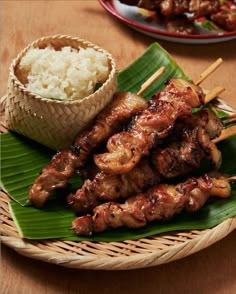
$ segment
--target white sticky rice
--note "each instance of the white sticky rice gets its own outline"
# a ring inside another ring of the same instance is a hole
[[[51,47],[48,47],[44,49],[34,48],[29,49],[20,62],[19,67],[25,77],[27,75],[27,81],[25,85],[29,90],[43,97],[47,98],[65,100],[74,100],[81,99],[93,93],[96,85],[104,82],[107,80],[109,73],[109,69],[108,60],[105,54],[97,51],[92,48],[79,48],[79,50],[67,46],[58,51]]]

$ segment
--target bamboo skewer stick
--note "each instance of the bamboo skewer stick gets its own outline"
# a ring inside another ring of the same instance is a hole
[[[231,115],[230,115],[225,118],[223,118],[224,123],[228,124],[236,122],[236,113],[235,113]]]
[[[201,83],[212,73],[218,68],[223,61],[222,58],[219,58],[212,64],[200,74],[200,77],[196,83],[195,81],[195,85],[199,85]],[[164,73],[165,69],[165,67],[163,66],[157,70],[148,80],[141,85],[141,89],[137,92],[137,95],[140,95],[154,82]],[[215,97],[225,90],[223,87],[219,86],[210,91],[206,96],[205,101],[206,99],[205,103],[207,103],[214,99]]]
[[[205,104],[209,103],[211,101],[215,98],[226,89],[220,86],[218,86],[214,88],[207,93],[204,100],[205,100]]]
[[[141,85],[141,89],[137,92],[137,95],[141,95],[151,84],[155,81],[164,73],[165,69],[165,67],[162,67],[160,68],[145,82]]]
[[[233,126],[232,126],[228,128],[226,128],[221,131],[221,135],[218,137],[212,140],[215,143],[217,143],[228,138],[236,135],[236,125],[235,125]]]
[[[223,61],[222,58],[220,58],[218,59],[206,69],[201,73],[199,78],[195,83],[195,85],[199,85],[209,76],[221,65]],[[221,93],[225,90],[224,87],[219,86],[214,88],[206,94],[205,99],[205,104],[208,103],[218,96]]]
[[[195,85],[199,85],[200,84],[211,74],[221,65],[223,61],[222,58],[217,59],[212,65],[211,65],[205,70],[202,72],[199,78],[195,83]]]
[[[227,124],[235,123],[236,122],[236,118],[228,119],[227,117],[227,119],[223,121]]]
[[[164,73],[166,67],[162,67],[156,71],[147,81],[142,84],[141,89],[136,94],[140,95],[155,81]],[[200,79],[194,84],[198,85],[205,79],[222,63],[222,59],[220,58],[217,60],[200,75]],[[221,135],[217,138],[212,141],[216,143],[228,138],[234,135],[236,135],[236,126],[234,126],[229,128],[222,130]],[[211,90],[206,94],[204,104],[206,104],[213,100],[216,97],[226,89],[222,88],[224,87],[218,86]],[[231,120],[227,120],[227,122],[231,122],[235,121],[236,117],[236,113],[230,116]]]
[[[226,118],[232,119],[236,118],[236,113],[234,113],[230,115]]]
[[[230,182],[236,182],[236,176],[233,176],[226,179]]]

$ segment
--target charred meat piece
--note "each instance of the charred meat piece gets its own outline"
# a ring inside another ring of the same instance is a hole
[[[140,96],[129,92],[120,92],[115,95],[111,103],[102,111],[98,115],[90,131],[86,131],[83,133],[79,134],[75,141],[74,146],[81,146],[83,149],[88,150],[92,149],[98,145],[98,143],[103,142],[109,138],[113,134],[118,131],[122,129],[124,125],[128,123],[136,113],[146,108],[147,108],[148,104],[146,100]]]
[[[197,33],[197,29],[191,21],[185,15],[181,15],[177,17],[173,17],[167,18],[165,20],[165,24],[167,31],[175,33],[185,34],[189,35],[190,34],[195,34]]]
[[[193,18],[197,18],[199,17],[211,15],[212,13],[216,13],[219,10],[220,6],[220,1],[216,0],[191,0],[189,4],[189,11],[187,12],[193,13]]]
[[[139,0],[120,0],[121,3],[132,6],[136,6],[144,9],[151,10],[160,10],[163,15],[168,16],[173,15],[182,14],[188,11],[189,7],[189,0]]]
[[[138,0],[140,1],[134,0],[120,0],[121,3],[142,8],[149,10],[156,10],[164,16],[168,17],[173,16],[182,15],[186,13],[193,13],[194,17],[206,16],[215,13],[219,10],[220,6],[220,1],[216,0],[159,0],[161,1],[155,0]]]
[[[204,128],[200,127],[196,127],[193,129],[188,129],[186,128],[183,132],[182,140],[180,142],[176,141],[169,144],[166,148],[160,149],[155,150],[152,155],[152,162],[155,167],[159,172],[162,177],[168,178],[172,178],[184,175],[200,167],[201,163],[204,158],[208,159],[212,164],[215,169],[219,168],[221,164],[221,154],[215,144],[210,140],[209,136]]]
[[[142,8],[149,10],[156,11],[157,14],[162,21],[168,31],[177,33],[188,34],[197,34],[198,32],[192,21],[200,17],[205,17],[213,21],[217,25],[224,30],[229,31],[236,31],[236,10],[233,5],[235,5],[230,1],[222,2],[218,0],[159,0],[120,0],[121,3]]]
[[[162,14],[165,16],[174,16],[183,14],[189,11],[189,2],[191,1],[185,0],[164,0],[160,2],[159,6],[161,14]]]
[[[123,198],[127,198],[138,193],[142,192],[166,178],[170,178],[183,175],[194,169],[199,168],[203,158],[207,158],[218,166],[221,158],[220,153],[214,144],[210,140],[220,135],[220,132],[223,126],[221,122],[211,110],[205,108],[200,111],[195,113],[191,116],[179,121],[175,127],[173,134],[166,140],[167,142],[162,149],[160,148],[154,150],[151,159],[143,158],[130,172],[123,174],[113,175],[102,172],[97,174],[92,181],[90,180],[85,181],[84,185],[74,194],[70,194],[68,198],[68,203],[76,213],[82,213],[91,211],[100,201],[115,201]],[[212,149],[217,151],[213,153]]]
[[[220,119],[216,116],[214,112],[207,108],[203,108],[202,110],[195,113],[191,116],[188,116],[177,121],[172,136],[166,139],[167,143],[161,148],[155,149],[152,153],[152,162],[156,169],[159,171],[161,176],[165,178],[172,178],[183,175],[194,170],[194,169],[199,168],[203,159],[208,159],[216,170],[221,166],[221,154],[217,147],[211,140],[219,136],[223,128],[223,125]]]
[[[213,21],[219,26],[224,29],[228,31],[236,31],[236,9],[232,9],[226,4],[222,3],[220,7],[219,11],[218,11],[210,16],[211,20]]]
[[[129,172],[140,160],[142,156],[149,156],[150,149],[154,148],[160,139],[167,137],[173,129],[176,120],[182,116],[190,115],[193,107],[199,107],[203,101],[204,95],[201,88],[183,79],[174,78],[169,80],[164,90],[155,95],[152,99],[148,108],[142,111],[134,118],[133,122],[130,126],[128,131],[117,133],[109,138],[107,145],[108,153],[98,154],[94,156],[94,160],[97,166],[103,171],[109,174],[119,174]]]
[[[115,201],[121,198],[126,198],[132,195],[139,193],[153,185],[160,182],[159,172],[153,168],[148,159],[142,159],[129,173],[114,175],[110,175],[103,172],[98,173],[93,180],[86,180],[82,188],[77,190],[76,194],[69,194],[67,201],[68,203],[76,213],[84,213],[90,211],[102,201]]]
[[[163,0],[120,0],[121,3],[132,6],[135,6],[149,10],[156,10],[159,6],[162,1]]]
[[[213,111],[212,111],[208,108],[206,107],[201,110],[197,112],[196,112],[191,116],[189,116],[181,118],[176,125],[175,130],[175,134],[177,134],[180,132],[180,136],[182,136],[182,131],[185,126],[188,128],[193,128],[197,126],[202,127],[205,129],[211,140],[215,138],[220,136],[223,126],[222,122]],[[180,128],[180,131],[177,129]]]
[[[78,156],[76,152],[72,150],[66,150],[59,152],[55,155],[53,157],[49,165],[46,166],[42,171],[31,187],[29,193],[29,200],[37,207],[42,207],[50,195],[52,191],[53,191],[57,188],[62,188],[66,186],[67,179],[68,179],[74,175],[76,169],[79,165],[81,160]]]
[[[51,163],[44,168],[39,176],[31,187],[29,193],[29,200],[37,207],[42,207],[45,202],[50,195],[52,191],[58,188],[64,188],[67,184],[67,180],[75,174],[76,170],[83,167],[92,151],[99,145],[113,134],[118,131],[122,130],[124,124],[128,123],[131,119],[133,115],[147,107],[147,103],[145,99],[135,94],[129,93],[117,93],[114,97],[110,104],[97,116],[93,125],[90,130],[80,133],[75,140],[74,146],[71,149],[60,151],[52,158]]]
[[[131,197],[123,204],[112,202],[108,202],[98,206],[94,210],[92,215],[87,215],[76,218],[73,222],[72,227],[76,234],[81,235],[91,235],[95,232],[101,232],[111,228],[125,227],[134,228],[139,228],[147,225],[148,222],[157,221],[165,221],[171,219],[174,215],[179,213],[184,210],[191,213],[200,209],[211,196],[222,198],[226,198],[230,196],[231,188],[227,180],[223,178],[212,178],[207,175],[197,178],[191,178],[184,182],[176,185],[160,184],[150,189],[145,193]]]

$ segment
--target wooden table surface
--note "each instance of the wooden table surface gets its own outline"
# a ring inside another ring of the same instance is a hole
[[[236,40],[222,43],[204,45],[180,44],[157,40],[134,31],[115,19],[104,10],[96,0],[58,1],[14,1],[1,1],[1,73],[0,77],[1,91],[1,96],[5,94],[7,88],[8,68],[11,61],[26,45],[43,36],[57,34],[66,34],[83,38],[97,44],[111,52],[116,60],[118,68],[124,68],[142,54],[150,44],[157,41],[170,53],[189,76],[196,80],[201,72],[217,58],[222,57],[224,61],[223,65],[202,84],[205,88],[210,89],[218,85],[223,85],[226,89],[222,96],[228,103],[236,108],[236,85],[235,80],[236,70]],[[2,294],[15,294],[22,293],[26,294],[83,293],[124,293],[199,293],[230,294],[236,293],[236,256],[235,252],[236,232],[234,231],[224,239],[202,251],[178,261],[156,267],[138,270],[113,272],[105,271],[94,271],[69,269],[23,257],[2,244],[1,268],[2,272],[1,283]]]

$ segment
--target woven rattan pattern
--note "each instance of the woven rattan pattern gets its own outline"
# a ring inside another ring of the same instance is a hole
[[[113,57],[105,50],[83,39],[62,35],[55,35],[38,39],[29,45],[18,54],[17,58],[13,60],[10,67],[8,89],[8,97],[6,105],[6,120],[9,128],[44,145],[56,150],[60,148],[65,148],[71,145],[78,132],[90,123],[95,116],[109,103],[116,89],[116,66]],[[70,101],[62,101],[44,98],[31,92],[24,86],[23,82],[26,82],[18,66],[21,59],[31,47],[45,48],[50,45],[57,50],[65,46],[69,46],[78,49],[79,47],[86,48],[92,48],[99,52],[104,53],[107,57],[110,70],[108,79],[102,85],[99,89],[92,94],[80,100]]]
[[[86,241],[80,242],[53,240],[43,240],[39,241],[25,240],[21,239],[17,231],[9,212],[8,205],[9,198],[5,193],[1,192],[1,238],[3,243],[12,248],[21,254],[29,257],[56,264],[66,267],[98,270],[102,269],[107,270],[121,270],[143,268],[158,265],[176,260],[187,256],[207,247],[223,238],[236,228],[236,218],[230,218],[212,229],[202,230],[195,230],[165,234],[137,240],[129,240],[121,242],[92,242]]]

